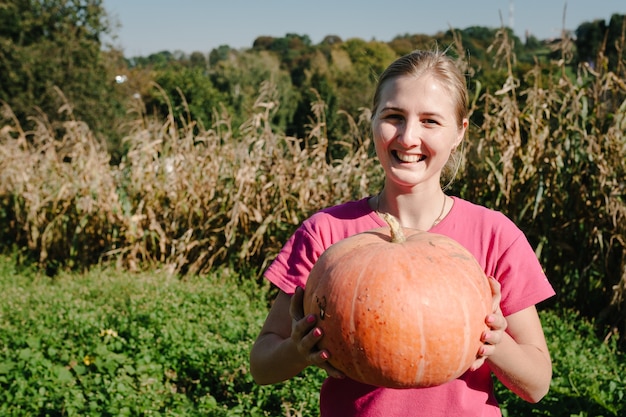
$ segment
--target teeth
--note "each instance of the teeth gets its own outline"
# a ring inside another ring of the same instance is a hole
[[[426,158],[425,157],[424,155],[418,155],[408,154],[397,152],[396,153],[397,158],[403,162],[411,163],[414,162],[418,162]]]

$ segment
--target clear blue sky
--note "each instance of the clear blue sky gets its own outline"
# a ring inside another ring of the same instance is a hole
[[[104,7],[119,26],[115,31],[117,38],[112,42],[116,47],[121,48],[126,56],[142,56],[161,51],[207,52],[223,44],[235,48],[250,48],[257,37],[263,35],[282,37],[289,33],[308,35],[313,43],[318,44],[326,35],[336,35],[345,40],[351,38],[386,41],[403,34],[434,34],[452,27],[462,29],[472,26],[500,27],[501,23],[512,28],[523,39],[526,31],[542,40],[558,36],[562,28],[574,31],[582,22],[600,19],[608,21],[613,13],[626,14],[626,0],[620,0],[419,0],[311,0],[307,1],[283,0],[104,0]]]

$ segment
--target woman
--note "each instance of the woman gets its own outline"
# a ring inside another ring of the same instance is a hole
[[[416,51],[393,62],[380,77],[373,100],[372,129],[377,156],[385,172],[384,188],[375,196],[322,210],[303,222],[264,274],[280,290],[250,355],[252,375],[259,384],[272,384],[291,378],[308,366],[314,365],[325,369],[329,376],[323,384],[320,396],[321,416],[501,416],[495,397],[491,376],[492,372],[511,390],[527,401],[537,402],[547,393],[552,375],[551,360],[535,305],[552,296],[554,292],[525,236],[510,220],[500,213],[445,194],[441,186],[443,172],[448,171],[455,151],[463,140],[468,126],[467,93],[464,76],[444,53]],[[463,376],[437,387],[399,390],[366,385],[347,378],[327,362],[333,352],[317,349],[317,342],[325,336],[316,324],[318,317],[303,315],[302,296],[308,274],[320,254],[332,244],[351,235],[387,225],[379,215],[384,212],[394,215],[403,226],[446,235],[458,241],[475,256],[487,276],[493,277],[494,311],[484,319],[489,329],[484,333],[476,361]]]

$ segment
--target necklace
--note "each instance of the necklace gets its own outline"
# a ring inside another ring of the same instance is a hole
[[[447,199],[446,195],[444,194],[443,204],[440,212],[436,219],[434,220],[429,229],[431,229],[436,225],[442,221],[444,213],[446,207]],[[380,207],[381,195],[382,191],[377,194],[376,199],[376,212],[380,214]]]
[[[446,195],[444,194],[443,204],[440,212],[438,216],[433,222],[430,228],[434,227],[436,225],[442,220],[444,213],[446,205],[447,199]]]

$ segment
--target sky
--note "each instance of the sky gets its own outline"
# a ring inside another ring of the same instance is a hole
[[[626,0],[620,0],[411,0],[312,0],[306,1],[283,0],[104,0],[103,5],[115,24],[113,46],[122,50],[125,56],[146,56],[160,51],[207,52],[224,44],[236,49],[252,47],[254,40],[260,36],[284,37],[288,33],[308,36],[315,45],[329,35],[337,35],[343,40],[354,38],[387,42],[399,35],[410,34],[432,35],[450,28],[463,29],[472,26],[499,27],[503,25],[511,27],[522,40],[527,32],[540,39],[558,37],[562,29],[575,30],[581,23],[599,19],[608,22],[612,14],[626,15]]]

